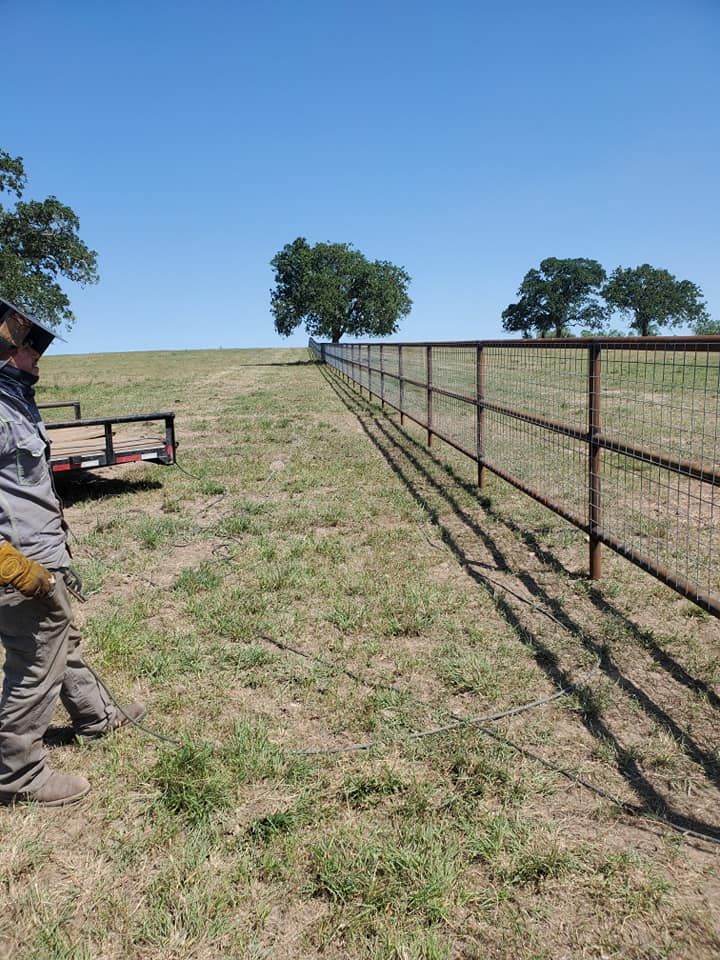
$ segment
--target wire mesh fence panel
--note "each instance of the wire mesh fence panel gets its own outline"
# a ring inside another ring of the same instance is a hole
[[[422,383],[426,383],[426,362],[427,352],[425,346],[418,346],[414,345],[410,346],[403,345],[402,353],[403,369],[403,377],[407,379]]]
[[[720,410],[720,354],[698,345],[669,350],[664,344],[652,349],[603,349],[602,433],[610,439],[652,450],[660,450],[666,455],[711,466],[718,463],[718,414]]]
[[[475,402],[469,402],[458,397],[452,397],[435,393],[432,402],[432,429],[434,433],[452,444],[472,458],[475,458],[477,446],[477,408]]]
[[[587,427],[588,357],[587,348],[497,347],[484,347],[485,361],[484,399],[488,402],[583,429]]]
[[[476,396],[476,369],[477,347],[447,346],[432,346],[432,376],[433,386],[459,394],[474,400]]]
[[[681,341],[676,344],[661,343],[634,349],[606,347],[603,351],[601,414],[601,436],[609,448],[603,453],[603,531],[636,553],[687,581],[689,595],[713,594],[720,590],[717,566],[720,544],[718,525],[718,490],[713,476],[720,465],[718,418],[720,402],[720,355],[711,343]]]
[[[396,378],[400,376],[399,348],[391,344],[385,346],[383,361],[385,373],[390,376]]]
[[[378,345],[369,345],[367,357],[369,365],[369,390],[377,396],[381,396],[382,375],[381,374],[381,347]]]
[[[414,384],[409,383],[405,383],[404,388],[404,412],[417,422],[423,425],[427,425],[427,390],[423,387],[419,387]]]
[[[400,380],[397,375],[390,375],[386,373],[384,380],[384,392],[385,400],[398,410],[401,408],[401,397]]]
[[[369,390],[370,380],[370,375],[368,363],[368,353],[366,345],[356,345],[358,369],[362,386]]]
[[[720,615],[720,525],[720,442],[717,429],[720,410],[720,339],[675,337],[573,340],[371,345],[310,345],[316,354],[426,428],[429,442],[436,435],[590,534],[590,574],[599,576],[599,544],[607,545],[716,615]]]
[[[718,593],[720,589],[720,531],[718,527],[720,500],[717,487],[661,467],[619,454],[606,452],[603,458],[603,531],[626,546],[628,551],[649,559],[655,566],[664,568],[688,582],[689,594]]]
[[[582,526],[588,523],[587,471],[587,444],[582,441],[488,409],[484,417],[485,464],[508,479],[517,481],[543,498],[560,513],[567,512]]]
[[[392,344],[387,344],[384,348],[383,355],[384,387],[384,399],[399,410],[401,403],[400,376],[400,352],[398,347]]]

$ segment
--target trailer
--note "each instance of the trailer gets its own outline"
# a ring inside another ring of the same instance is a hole
[[[50,465],[54,473],[72,472],[133,462],[149,462],[164,465],[174,464],[176,447],[174,423],[175,412],[166,412],[83,419],[79,400],[39,404],[39,409],[73,407],[74,420],[44,422],[50,438]]]

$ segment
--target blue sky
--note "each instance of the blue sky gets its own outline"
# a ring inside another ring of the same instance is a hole
[[[714,317],[720,319],[720,0],[612,0],[591,4],[570,0],[447,0],[255,2],[156,0],[99,3],[95,0],[0,0],[4,39],[0,147],[25,159],[31,198],[55,194],[80,215],[82,238],[99,253],[100,284],[71,292],[78,321],[59,352],[301,345],[307,341],[302,329],[288,339],[276,336],[269,308],[273,254],[292,239],[351,242],[369,257],[390,260],[409,270],[414,308],[397,335],[402,340],[483,338],[502,335],[500,313],[513,299],[524,273],[546,256],[597,258],[607,269],[648,262],[700,284]]]

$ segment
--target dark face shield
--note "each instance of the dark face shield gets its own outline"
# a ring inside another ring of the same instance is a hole
[[[55,335],[44,328],[34,323],[25,340],[24,345],[29,346],[36,350],[41,356],[53,340]]]
[[[38,354],[42,355],[57,334],[39,323],[10,303],[0,297],[0,348],[11,349],[26,345],[36,350]]]

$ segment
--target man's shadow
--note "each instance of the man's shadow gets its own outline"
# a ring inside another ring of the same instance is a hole
[[[44,746],[50,750],[70,746],[79,746],[74,729],[71,725],[51,725],[44,734],[43,739]]]

